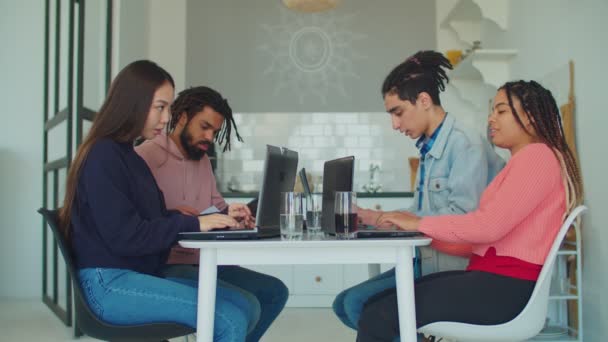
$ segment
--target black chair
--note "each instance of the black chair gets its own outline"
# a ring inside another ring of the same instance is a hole
[[[89,307],[87,302],[83,295],[83,291],[77,279],[78,275],[71,249],[70,248],[59,228],[58,210],[48,210],[41,207],[38,211],[44,218],[51,229],[63,256],[65,260],[67,269],[71,277],[73,286],[76,324],[76,328],[85,334],[91,337],[107,341],[156,342],[187,335],[195,332],[195,329],[184,325],[169,322],[165,323],[154,323],[131,325],[118,325],[107,323],[97,318]]]

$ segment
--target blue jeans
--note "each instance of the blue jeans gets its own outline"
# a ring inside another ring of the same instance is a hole
[[[218,266],[218,285],[229,286],[242,292],[245,297],[259,305],[258,318],[257,323],[249,333],[246,339],[247,342],[258,342],[285,306],[289,295],[288,289],[283,282],[274,277],[237,266]],[[198,266],[188,265],[169,265],[163,271],[164,276],[185,278],[198,280]]]
[[[333,310],[340,320],[347,326],[358,331],[358,322],[365,303],[374,295],[387,289],[396,287],[395,270],[394,268],[366,281],[343,291],[336,297],[333,303]],[[422,274],[421,267],[421,258],[419,249],[415,247],[415,253],[413,263],[414,279],[420,278]]]
[[[197,282],[189,279],[171,278],[161,278],[124,269],[88,268],[79,270],[79,280],[90,308],[101,319],[109,323],[118,324],[136,324],[154,322],[175,322],[196,328],[197,298]],[[255,325],[256,308],[238,291],[218,284],[216,295],[215,320],[214,327],[214,341],[223,342],[244,341],[247,334],[248,327]]]
[[[338,318],[347,326],[355,330],[358,330],[358,322],[364,306],[370,297],[387,289],[396,287],[395,270],[394,268],[366,281],[343,291],[336,297],[333,303],[333,309]]]

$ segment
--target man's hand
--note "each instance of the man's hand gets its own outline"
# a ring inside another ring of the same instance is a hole
[[[252,214],[248,206],[244,204],[240,203],[234,203],[229,205],[228,210],[228,215],[233,218],[239,222],[239,226],[243,228],[253,228],[255,225],[255,219]]]
[[[175,208],[174,209],[185,215],[197,216],[199,213],[200,212],[196,209],[192,207],[184,205],[183,205]]]
[[[388,224],[398,226],[396,227],[400,229],[405,230],[417,231],[421,218],[412,214],[408,212],[389,212],[381,215],[378,220],[380,225]]]
[[[382,213],[383,212],[371,210],[368,209],[358,208],[357,212],[359,221],[362,224],[375,226],[376,224],[377,219]]]
[[[238,227],[238,222],[230,216],[221,214],[210,214],[212,215],[200,216],[198,218],[201,231],[207,231],[218,228],[234,227]]]

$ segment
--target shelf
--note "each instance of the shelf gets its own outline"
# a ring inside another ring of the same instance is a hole
[[[576,300],[578,299],[578,295],[550,295],[549,298],[549,300]]]
[[[509,12],[509,0],[461,0],[456,3],[441,22],[440,27],[453,31],[461,41],[471,46],[475,40],[481,40],[481,25],[483,20],[488,20],[496,24],[501,30],[508,30]]]
[[[543,337],[541,333],[535,337],[529,340],[530,341],[546,341],[544,342],[553,341],[579,341],[579,337],[573,336],[566,334],[559,336],[554,336],[548,335]],[[560,329],[564,329],[569,333],[571,333],[577,335],[577,331],[569,327],[561,326]]]
[[[492,21],[498,25],[502,30],[508,30],[509,10],[509,0],[473,0],[474,3],[478,5],[482,13],[482,17]]]
[[[450,74],[453,79],[470,80],[480,80],[492,86],[496,89],[509,79],[509,66],[510,62],[517,54],[517,50],[511,49],[480,49],[473,52],[458,64],[455,67]]]
[[[489,102],[495,95],[498,88],[510,79],[509,70],[509,61],[517,55],[517,51],[509,49],[480,49],[473,52],[454,67],[449,73],[450,83],[455,89],[459,97],[474,107],[477,112],[482,113],[489,114]]]

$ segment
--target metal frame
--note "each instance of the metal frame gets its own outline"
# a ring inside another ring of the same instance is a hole
[[[59,188],[59,172],[64,169],[68,170],[72,159],[73,143],[80,145],[82,138],[83,119],[93,121],[94,111],[83,106],[84,70],[85,0],[45,0],[45,19],[43,117],[43,195],[42,206],[56,208],[60,207]],[[46,225],[46,221],[43,221],[42,238],[42,300],[57,317],[67,326],[71,326],[73,319],[71,278],[65,271],[66,303],[59,303],[59,266],[58,247]],[[54,160],[49,160],[49,132],[63,122],[66,122],[66,147],[65,156]],[[112,20],[113,0],[107,0],[106,33],[106,68],[104,79],[107,90],[111,74]],[[61,31],[62,20],[68,20],[68,61],[66,70],[61,70],[61,37],[65,32]],[[51,64],[51,44],[54,44],[54,79],[50,78]],[[62,95],[60,89],[62,76],[67,78],[67,93]],[[51,8],[55,8],[54,34],[51,38]],[[52,204],[48,199],[49,176],[52,175]],[[61,11],[64,5],[70,6],[68,18],[62,18]],[[61,109],[59,107],[61,96],[67,96],[66,107]],[[50,100],[50,82],[55,89],[51,107]],[[49,239],[53,239],[53,245],[49,251]],[[73,134],[74,124],[76,124],[76,135],[74,140]],[[75,28],[76,15],[78,15],[78,27]],[[47,282],[51,276],[51,290]],[[80,336],[80,331],[76,328],[75,335]],[[75,56],[75,39],[78,43]],[[52,262],[49,269],[49,256]]]

